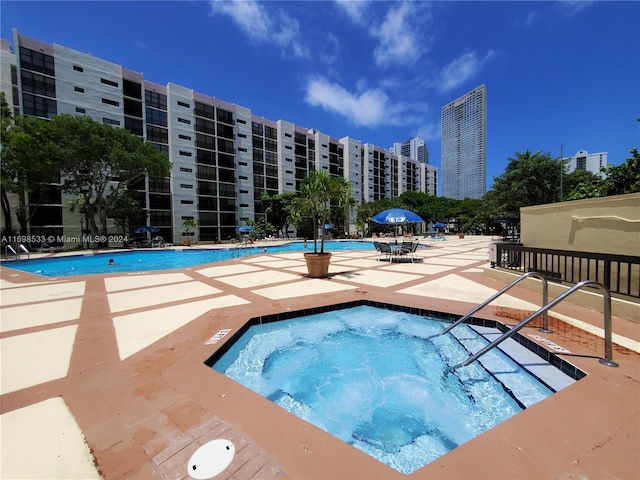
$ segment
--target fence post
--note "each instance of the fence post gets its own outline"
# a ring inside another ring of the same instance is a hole
[[[603,283],[610,291],[611,287],[611,260],[607,259],[605,260],[604,261],[604,271],[603,273],[604,275]]]

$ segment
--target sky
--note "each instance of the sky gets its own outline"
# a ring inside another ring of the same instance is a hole
[[[0,37],[11,40],[13,27],[21,34],[48,43],[56,43],[144,73],[145,80],[164,85],[170,82],[250,109],[254,115],[316,129],[335,138],[350,137],[385,148],[418,135],[426,139],[430,163],[440,168],[440,114],[443,106],[484,83],[487,90],[487,189],[518,151],[547,152],[553,157],[571,156],[580,150],[608,153],[608,163],[618,165],[630,156],[629,149],[640,148],[640,46],[637,31],[640,3],[636,1],[342,1],[78,1],[0,1]]]

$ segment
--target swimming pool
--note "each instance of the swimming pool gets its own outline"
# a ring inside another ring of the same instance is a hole
[[[554,389],[531,374],[500,350],[494,349],[477,362],[448,374],[447,367],[458,363],[488,343],[479,332],[483,327],[458,326],[450,334],[429,338],[443,328],[445,322],[441,319],[366,305],[251,326],[228,341],[229,345],[206,362],[212,368],[260,394],[288,411],[326,431],[404,474],[409,474],[476,436],[554,393]],[[554,388],[563,388],[575,380],[567,377]]]
[[[305,249],[304,242],[292,242],[282,245],[251,247],[238,249],[230,248],[206,249],[155,249],[68,256],[50,258],[10,261],[2,262],[2,266],[16,269],[49,277],[53,277],[120,272],[135,272],[185,268],[203,264],[231,259],[235,256],[242,255],[304,251],[313,249],[313,245],[310,241]],[[373,244],[369,241],[335,241],[325,241],[325,251],[356,250],[374,250]],[[113,264],[108,263],[113,258]]]

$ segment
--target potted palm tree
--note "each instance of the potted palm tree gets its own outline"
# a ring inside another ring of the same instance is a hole
[[[187,218],[182,221],[182,226],[184,230],[183,233],[183,238],[182,242],[184,246],[191,246],[192,241],[191,237],[193,234],[190,230],[197,228],[197,224],[193,218]]]
[[[299,194],[292,202],[291,209],[293,222],[298,226],[303,223],[311,221],[313,226],[313,251],[304,254],[307,263],[308,275],[313,278],[322,278],[328,275],[331,253],[324,251],[325,227],[333,212],[337,217],[355,204],[352,194],[352,184],[343,177],[332,177],[326,172],[317,170],[310,173],[301,183]],[[320,247],[318,250],[318,231],[320,231]]]

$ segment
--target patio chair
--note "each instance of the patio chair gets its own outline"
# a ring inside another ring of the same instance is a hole
[[[403,242],[401,248],[397,252],[398,255],[403,256],[410,258],[412,263],[418,259],[416,253],[419,243],[420,242]]]
[[[387,243],[383,243],[385,242],[379,244],[380,252],[379,260],[381,260],[383,255],[385,256],[388,261],[392,261],[393,252],[392,251],[391,246]]]

